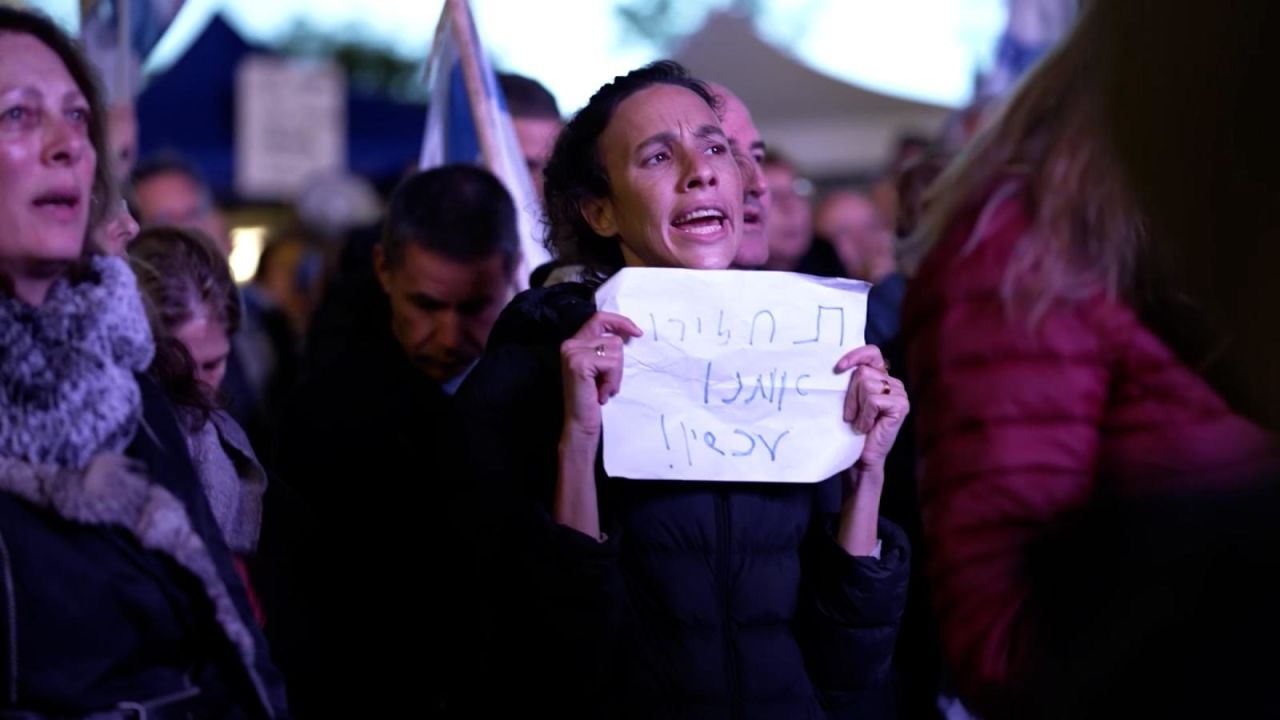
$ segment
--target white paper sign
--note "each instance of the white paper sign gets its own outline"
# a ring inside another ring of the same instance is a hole
[[[266,199],[291,199],[312,175],[346,168],[346,83],[342,68],[331,62],[292,60],[251,54],[241,61],[236,73],[236,110],[235,181],[237,193],[247,197]]]
[[[859,281],[821,278],[781,272],[626,268],[611,278],[595,294],[599,309],[625,315],[646,332],[626,344],[622,390],[604,406],[604,464],[609,475],[628,478],[813,483],[850,467],[861,453],[864,438],[841,419],[850,374],[832,371],[842,354],[864,344],[868,284]]]

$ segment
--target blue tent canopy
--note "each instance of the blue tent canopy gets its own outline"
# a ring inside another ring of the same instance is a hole
[[[193,163],[206,178],[221,201],[236,199],[234,187],[235,73],[240,60],[249,53],[276,54],[246,42],[219,16],[215,16],[182,58],[162,74],[151,79],[137,102],[140,153],[143,158],[162,152],[176,153]],[[347,134],[348,170],[368,178],[382,187],[392,185],[408,166],[417,164],[425,118],[425,105],[402,103],[349,90],[347,102]]]

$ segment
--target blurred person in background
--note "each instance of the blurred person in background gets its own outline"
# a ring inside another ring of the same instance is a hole
[[[892,232],[869,195],[853,190],[836,190],[823,197],[816,212],[814,226],[816,235],[832,245],[844,271],[844,276],[876,284],[897,271]]]
[[[219,392],[241,316],[240,297],[224,258],[212,240],[195,231],[169,227],[154,227],[143,230],[129,246],[128,258],[148,307],[157,352],[148,371],[164,389],[177,411],[191,457],[227,546],[236,554],[248,587],[247,563],[255,554],[261,525],[263,496],[268,479],[243,430],[219,405]]]
[[[284,316],[283,305],[293,303],[292,319],[285,322],[297,332],[302,315],[306,316],[296,347],[306,349],[298,358],[299,366],[291,381],[274,384],[287,392],[305,364],[323,364],[345,352],[349,337],[368,331],[362,324],[365,318],[376,315],[384,300],[374,269],[373,250],[380,240],[385,202],[366,178],[343,172],[322,173],[309,179],[294,202],[300,227],[289,228],[275,236],[303,239],[323,256],[324,270],[321,278],[312,277],[312,253],[304,253],[307,259],[299,265],[300,275],[281,271],[286,264],[272,259],[246,291],[246,305]],[[281,317],[250,326],[258,343],[264,349],[281,338]],[[304,313],[301,306],[314,299],[314,307]],[[277,408],[268,390],[268,409]],[[271,284],[275,289],[268,292],[264,284]]]
[[[111,172],[120,184],[125,184],[132,173],[138,160],[138,128],[135,108],[132,102],[112,103],[108,115],[108,136],[110,152]]]
[[[870,282],[874,286],[868,297],[868,313],[866,334],[868,341],[884,347],[897,335],[902,301],[906,288],[905,277],[898,271],[893,235],[868,194],[849,190],[837,190],[824,197],[818,208],[815,224],[817,236],[814,248],[830,247],[840,267],[839,276]]]
[[[196,230],[211,238],[225,258],[231,254],[230,238],[220,213],[215,205],[212,192],[196,168],[184,159],[174,155],[161,155],[144,159],[136,165],[131,176],[132,196],[141,228],[164,225]],[[236,343],[228,360],[223,388],[228,412],[247,433],[259,456],[268,459],[270,433],[263,398],[263,387],[254,383],[247,368],[261,365],[261,360],[250,356],[253,348],[242,345],[248,336],[242,336]]]
[[[821,202],[817,216],[815,248],[827,243],[845,250],[835,254],[848,258],[842,266],[868,269],[847,271],[849,276],[874,282],[868,297],[867,341],[880,347],[889,366],[906,368],[906,349],[898,333],[902,301],[908,284],[905,275],[898,270],[896,259],[898,239],[909,235],[920,214],[924,192],[941,171],[941,163],[919,158],[908,161],[896,179],[898,185],[892,197],[901,204],[895,215],[898,227],[894,237],[888,232],[872,200],[865,194],[854,191],[834,191]],[[925,553],[913,553],[909,591],[894,658],[897,677],[899,718],[930,718],[939,716],[938,701],[942,664],[939,640],[925,569]],[[886,463],[886,487],[882,502],[882,514],[903,529],[913,547],[925,547],[916,482],[915,417],[908,418]],[[903,381],[909,389],[913,378],[904,376]],[[859,261],[864,255],[873,259],[869,262]]]
[[[893,228],[897,223],[896,214],[900,206],[897,191],[897,181],[904,170],[927,155],[932,144],[930,138],[914,134],[905,134],[900,137],[894,145],[890,159],[876,181],[870,187],[868,195],[875,207],[879,216],[888,227]]]
[[[827,244],[815,245],[813,234],[813,187],[810,181],[800,176],[791,161],[775,151],[769,151],[763,159],[763,170],[771,205],[766,232],[768,243],[768,256],[763,268],[769,270],[792,271],[821,276],[838,276],[842,274],[833,249]]]
[[[897,186],[895,195],[898,203],[897,211],[895,215],[895,262],[898,250],[896,246],[914,235],[926,208],[926,199],[929,190],[951,161],[951,157],[946,153],[935,151],[907,164],[899,175],[896,181]]]
[[[965,702],[985,717],[1022,717],[1032,669],[1050,653],[1056,626],[1041,621],[1053,598],[1032,577],[1055,573],[1055,564],[1035,548],[1109,500],[1141,501],[1195,493],[1224,493],[1252,486],[1277,469],[1277,437],[1237,414],[1194,368],[1184,363],[1139,313],[1145,291],[1139,260],[1162,246],[1148,226],[1105,132],[1102,77],[1097,71],[1102,25],[1097,3],[1087,3],[1072,34],[1029,75],[985,132],[937,180],[910,254],[914,273],[905,303],[903,329],[909,343],[910,373],[917,389],[919,444],[922,450],[921,494],[931,583],[947,661]],[[1158,605],[1162,596],[1138,595],[1125,601]]]
[[[298,221],[296,227],[287,228],[282,234],[304,239],[322,254],[324,264],[319,291],[327,288],[330,282],[358,271],[372,275],[372,247],[377,241],[376,229],[382,218],[385,202],[368,178],[346,171],[335,170],[318,173],[307,178],[294,199],[293,206]]]
[[[938,700],[943,695],[953,704],[954,691],[950,690],[944,673],[939,635],[926,568],[927,555],[923,552],[913,553],[909,591],[895,655],[895,663],[899,678],[899,718],[937,718],[945,716]],[[918,419],[913,413],[904,425],[899,439],[886,464],[887,483],[882,505],[884,515],[901,526],[914,548],[925,548],[917,480],[916,427]],[[907,278],[898,271],[884,279],[872,289],[869,299],[868,338],[879,335],[886,362],[897,368],[908,368],[906,343],[897,330]],[[899,202],[895,246],[913,233],[923,209],[925,194],[946,165],[946,157],[932,153],[907,164],[898,178],[896,197]],[[893,315],[877,311],[876,304],[897,302]],[[912,387],[913,378],[907,373],[903,379],[908,389]],[[893,324],[887,326],[878,321],[887,317]]]
[[[171,225],[199,230],[215,241],[225,257],[231,253],[230,238],[207,183],[195,168],[185,160],[171,155],[163,155],[143,160],[135,166],[130,177],[134,200],[138,213],[137,219],[142,227],[157,225]]]
[[[292,226],[271,233],[265,244],[252,280],[240,288],[244,306],[244,326],[236,344],[243,358],[246,375],[259,394],[267,426],[274,429],[280,421],[285,402],[298,378],[301,362],[302,343],[324,287],[325,260],[324,247],[302,228]]]
[[[92,241],[100,251],[110,255],[123,256],[128,242],[136,236],[139,226],[124,195],[128,191],[129,179],[137,160],[138,136],[136,113],[132,102],[110,103],[107,115],[106,127],[109,155],[106,161],[115,183],[115,194],[107,203],[107,209],[102,220],[93,227]]]
[[[0,715],[17,718],[110,717],[287,717],[284,692],[252,616],[244,588],[189,457],[183,435],[161,390],[144,373],[156,351],[134,275],[122,258],[100,254],[89,239],[115,199],[105,134],[105,111],[95,75],[73,41],[42,15],[0,6],[0,324],[0,599],[7,621],[0,628]]]
[[[553,95],[539,81],[514,73],[499,73],[497,79],[507,104],[518,143],[525,161],[538,202],[542,203],[545,166],[563,123],[558,105]],[[530,285],[535,287],[573,277],[578,269],[563,266],[553,258],[530,272]],[[542,231],[540,225],[535,232]]]
[[[553,95],[539,81],[513,73],[500,73],[497,78],[511,116],[517,139],[526,162],[537,198],[541,201],[543,196],[543,172],[563,122],[558,105]]]
[[[753,269],[764,267],[769,255],[769,242],[767,229],[771,205],[771,198],[764,168],[766,145],[748,109],[741,99],[725,86],[715,83],[708,83],[719,103],[718,113],[731,150],[747,167],[744,173],[744,188],[742,237],[733,265],[737,269]]]
[[[129,179],[137,159],[138,134],[136,114],[132,103],[112,103],[108,109],[106,126],[107,132],[107,142],[110,154],[107,160],[109,169],[115,182],[114,196],[107,202],[107,209],[102,220],[93,227],[92,241],[100,251],[110,255],[123,256],[128,242],[136,236],[139,226],[123,194],[128,192]]]
[[[126,201],[113,192],[113,197],[108,201],[102,218],[93,228],[91,240],[96,250],[110,255],[124,256],[127,244],[136,236],[139,230],[138,224],[132,215]]]

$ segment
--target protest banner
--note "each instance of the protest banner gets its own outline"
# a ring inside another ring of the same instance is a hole
[[[604,406],[604,467],[611,476],[646,479],[816,483],[852,465],[860,454],[864,438],[843,421],[843,405],[850,374],[833,372],[841,355],[864,344],[868,283],[779,272],[625,268],[597,290],[598,308],[627,316],[646,333],[627,342],[621,391]]]

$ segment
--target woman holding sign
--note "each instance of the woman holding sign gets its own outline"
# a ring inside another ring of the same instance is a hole
[[[900,530],[877,519],[884,460],[909,409],[902,383],[890,376],[877,348],[866,346],[830,359],[834,373],[849,373],[843,419],[867,437],[864,451],[853,469],[818,484],[622,480],[606,476],[600,463],[603,406],[620,390],[626,344],[644,333],[629,317],[597,311],[593,293],[600,282],[624,266],[721,270],[729,267],[741,236],[744,165],[730,153],[711,92],[674,63],[658,63],[635,71],[601,88],[560,135],[545,175],[550,239],[564,261],[586,266],[588,281],[526,291],[512,302],[494,329],[486,354],[462,391],[473,436],[485,446],[474,458],[485,491],[498,493],[485,507],[503,509],[494,553],[516,570],[523,593],[514,595],[506,575],[496,609],[505,656],[519,669],[501,674],[503,684],[523,677],[529,685],[509,694],[520,708],[545,707],[561,717],[726,717],[795,718],[873,717],[889,714],[890,663],[907,583],[908,551]]]

